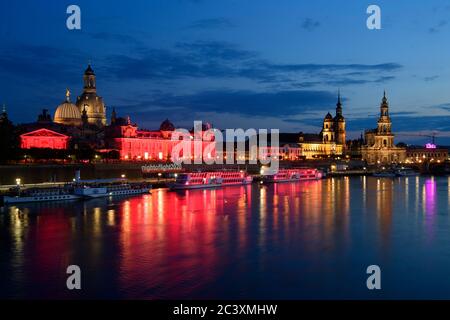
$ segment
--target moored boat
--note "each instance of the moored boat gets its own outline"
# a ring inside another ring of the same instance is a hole
[[[21,189],[19,186],[11,190],[10,194],[4,196],[3,199],[4,204],[28,203],[35,202],[60,201],[64,201],[75,200],[80,199],[80,196],[74,194],[72,189],[68,186],[63,187],[47,188],[39,188]]]
[[[375,177],[385,178],[389,178],[396,177],[396,173],[393,171],[387,171],[386,170],[382,171],[374,172],[373,175]]]
[[[404,177],[415,176],[419,175],[419,172],[416,171],[410,168],[400,168],[395,171],[396,176]]]
[[[196,189],[207,188],[211,188],[234,185],[244,185],[251,184],[252,180],[252,177],[242,171],[215,171],[213,172],[204,172],[182,173],[178,175],[174,183],[169,185],[170,190]]]
[[[74,194],[80,197],[85,198],[95,198],[112,196],[116,196],[135,195],[149,193],[151,190],[151,186],[146,184],[139,184],[123,183],[118,184],[81,184],[77,185],[74,189]]]
[[[322,178],[324,176],[320,170],[312,168],[300,168],[298,169],[281,169],[275,173],[271,173],[263,172],[263,181],[269,183],[292,182],[311,180],[317,180]]]

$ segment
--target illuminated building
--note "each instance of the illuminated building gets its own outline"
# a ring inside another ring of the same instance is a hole
[[[394,146],[394,135],[392,132],[392,123],[389,114],[389,107],[385,92],[384,93],[380,107],[380,116],[378,120],[377,128],[365,131],[365,142],[361,149],[362,159],[366,161],[369,164],[379,164],[400,163],[406,160],[406,149]]]
[[[340,92],[338,95],[338,100],[336,106],[336,114],[334,118],[329,112],[324,118],[321,132],[318,134],[308,134],[300,133],[299,140],[299,144],[302,151],[302,156],[307,159],[335,157],[342,156],[345,150],[346,138],[346,124],[345,119],[342,114],[342,106]]]
[[[171,156],[174,146],[181,142],[178,140],[172,140],[172,134],[176,127],[167,119],[161,123],[159,130],[139,130],[137,124],[132,124],[129,117],[126,119],[117,117],[114,109],[111,119],[111,125],[105,128],[106,133],[105,140],[106,138],[108,148],[119,151],[121,160],[142,160],[167,161],[171,160]],[[191,144],[191,160],[194,161],[194,141],[201,145],[202,155],[204,148],[212,142],[209,141],[200,141],[201,137],[196,138],[191,134],[192,143]],[[211,153],[205,156],[211,158],[215,156],[215,150],[211,150]],[[202,133],[211,127],[204,127]],[[183,157],[182,153],[180,156]]]
[[[54,122],[66,125],[79,126],[82,124],[82,120],[80,111],[76,105],[70,102],[70,92],[67,88],[66,94],[66,98],[64,102],[58,106],[55,112],[54,118]]]
[[[20,147],[23,149],[40,148],[59,149],[63,149],[63,150],[68,148],[68,144],[70,137],[66,135],[47,129],[39,129],[37,130],[20,135]]]
[[[84,73],[83,79],[84,85],[83,93],[77,97],[76,105],[78,108],[81,116],[84,111],[87,117],[87,122],[90,124],[96,125],[100,127],[106,125],[106,108],[104,103],[103,98],[97,95],[96,84],[96,77],[94,72],[90,65],[90,63]]]
[[[427,143],[425,147],[408,147],[406,151],[406,162],[411,163],[436,162],[445,162],[448,158],[448,149],[444,148],[438,148],[435,144]]]

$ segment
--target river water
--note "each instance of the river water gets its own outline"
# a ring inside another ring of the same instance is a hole
[[[195,299],[245,298],[250,299],[383,299],[450,298],[450,177],[423,177],[404,178],[344,177],[307,182],[229,187],[219,189],[172,192],[165,189],[153,190],[151,194],[127,198],[99,199],[84,201],[32,204],[4,207],[0,215],[0,298],[10,298]],[[68,265],[78,265],[81,270],[81,290],[67,290],[66,284]],[[381,290],[368,290],[366,267],[377,264],[381,270]]]

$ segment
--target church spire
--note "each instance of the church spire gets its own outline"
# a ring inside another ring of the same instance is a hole
[[[340,88],[338,91],[338,98],[336,106],[336,116],[342,116],[342,105],[341,101]]]
[[[388,109],[389,108],[387,99],[386,95],[386,91],[384,89],[382,101],[380,107],[380,116],[383,117],[387,117],[389,116]]]
[[[83,125],[87,125],[88,123],[88,117],[86,108],[86,104],[83,108],[81,119],[82,119],[82,123]]]
[[[8,122],[8,115],[6,110],[6,106],[4,102],[2,108],[2,112],[0,116],[0,121],[1,123]]]
[[[111,118],[111,125],[114,125],[116,122],[117,117],[115,109],[115,108],[114,106],[112,111]]]

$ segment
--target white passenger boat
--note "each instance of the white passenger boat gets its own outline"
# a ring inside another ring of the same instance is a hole
[[[17,187],[12,190],[11,194],[3,197],[4,204],[28,203],[35,202],[60,201],[64,201],[75,200],[80,199],[80,196],[73,194],[72,189],[68,187],[50,188],[40,188],[24,189],[20,189],[20,187]]]
[[[234,185],[247,185],[252,183],[252,177],[242,171],[216,171],[212,172],[202,172],[184,173],[178,174],[177,178],[175,183],[169,185],[171,190],[195,189],[206,188],[211,188]]]
[[[373,173],[373,176],[376,177],[385,178],[389,178],[396,177],[396,173],[392,171],[381,171]]]
[[[400,168],[395,171],[396,176],[405,177],[414,176],[418,176],[419,174],[420,173],[410,168]]]
[[[262,171],[263,175],[263,181],[269,183],[292,182],[302,181],[309,180],[317,180],[322,178],[324,176],[320,170],[312,168],[300,168],[298,169],[281,169],[277,171],[279,172],[274,173],[266,172]]]
[[[151,190],[151,186],[146,184],[139,184],[122,183],[118,184],[105,185],[99,184],[85,184],[77,185],[74,189],[74,194],[80,197],[85,198],[93,198],[113,196],[118,196],[135,195],[149,193]]]

